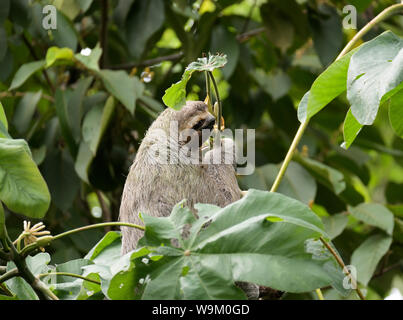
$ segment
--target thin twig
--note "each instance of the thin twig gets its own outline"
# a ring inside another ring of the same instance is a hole
[[[108,67],[111,69],[130,69],[128,70],[138,67],[144,67],[151,66],[167,61],[175,61],[182,58],[185,54],[183,52],[179,52],[177,53],[168,55],[155,58],[146,60],[139,62],[135,63],[131,63],[121,64]]]
[[[209,76],[212,81],[218,105],[218,120],[217,118],[218,130],[221,131],[222,129],[222,108],[221,101],[217,84],[211,71],[208,71]]]
[[[15,92],[5,91],[0,93],[0,99],[4,98],[13,97],[21,97],[25,96],[28,92]],[[54,98],[53,97],[42,93],[41,97],[51,102],[54,102]]]
[[[92,279],[76,274],[65,272],[52,272],[50,273],[46,273],[37,275],[38,278],[55,275],[66,276],[82,279],[86,281],[94,283],[99,285],[101,284],[99,281]]]
[[[242,33],[236,36],[236,39],[241,43],[242,43],[257,35],[258,35],[266,31],[266,28],[264,27],[259,27],[261,28],[254,29],[244,33]]]
[[[340,257],[332,247],[321,237],[320,238],[321,241],[329,251],[335,258],[337,262],[343,270],[344,273],[350,278],[353,289],[354,287],[356,291],[361,300],[365,300],[365,298],[358,286],[357,282],[346,267],[344,263]]]
[[[19,272],[17,268],[15,268],[7,272],[1,276],[0,277],[0,283],[2,283],[10,279],[19,275]]]

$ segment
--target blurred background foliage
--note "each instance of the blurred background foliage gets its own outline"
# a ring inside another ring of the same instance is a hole
[[[240,1],[218,0],[53,0],[0,0],[0,96],[9,124],[9,132],[12,137],[26,139],[50,190],[52,202],[44,223],[54,233],[96,222],[117,220],[124,181],[142,138],[150,124],[164,107],[161,98],[168,87],[179,80],[187,64],[204,54],[221,52],[227,55],[228,63],[223,69],[214,71],[223,103],[226,127],[256,129],[256,170],[253,175],[238,177],[242,188],[269,189],[299,125],[296,109],[302,97],[310,88],[314,80],[334,59],[357,30],[342,28],[343,7],[352,3],[358,10],[358,29],[395,1],[339,0],[246,0]],[[359,281],[367,286],[369,298],[383,299],[394,286],[403,292],[402,262],[403,252],[403,140],[394,134],[388,123],[387,108],[381,108],[374,126],[364,127],[351,148],[345,150],[339,146],[343,141],[342,126],[349,104],[344,94],[312,119],[279,191],[308,204],[322,218],[329,233],[346,263],[353,262],[367,277]],[[101,72],[82,67],[79,63],[63,64],[54,63],[51,67],[37,71],[19,86],[11,85],[18,69],[26,63],[43,60],[51,46],[67,47],[77,54],[99,47],[102,51],[99,64]],[[104,235],[103,231],[95,230],[78,234],[51,244],[52,262],[57,263],[81,257]],[[364,41],[371,39],[388,29],[403,37],[403,16],[396,16],[387,20],[364,37]],[[42,26],[42,7],[51,3],[57,7],[57,30],[45,30]],[[203,75],[191,78],[188,87],[188,100],[205,100],[204,79]],[[7,214],[7,224],[10,236],[15,239],[21,231],[23,216]],[[332,290],[325,290],[325,298],[341,298]],[[309,294],[289,295],[284,298],[312,298]],[[379,218],[387,221],[375,221],[383,209],[387,212]],[[394,223],[393,233],[388,227],[391,218]],[[384,239],[386,232],[394,240]]]

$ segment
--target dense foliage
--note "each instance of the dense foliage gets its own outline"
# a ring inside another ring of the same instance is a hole
[[[0,0],[0,299],[35,299],[40,298],[81,299],[243,299],[245,295],[233,282],[246,281],[284,291],[283,299],[318,299],[314,289],[322,288],[325,299],[357,299],[356,293],[343,286],[345,276],[335,256],[354,267],[351,273],[368,299],[383,299],[394,287],[403,292],[403,38],[403,17],[392,13],[403,12],[403,5],[392,7],[395,1],[242,0],[172,0],[84,0]],[[120,258],[120,234],[112,223],[78,232],[63,232],[96,223],[117,221],[121,195],[126,175],[147,128],[165,106],[180,109],[185,100],[204,100],[206,96],[205,72],[211,72],[217,83],[227,128],[256,128],[256,169],[252,175],[238,176],[240,187],[249,191],[244,198],[224,208],[198,204],[199,220],[181,203],[174,208],[170,217],[155,218],[142,213],[146,229],[138,249]],[[343,7],[348,4],[354,5],[358,12],[358,29],[343,28]],[[42,23],[46,15],[42,10],[48,3],[57,7],[57,29],[45,30]],[[347,51],[341,51],[363,26],[366,33]],[[275,182],[282,164],[288,167],[274,192],[269,192]],[[367,31],[367,23],[387,8],[392,8]],[[292,160],[285,157],[293,141],[298,145]],[[44,232],[41,226],[22,222],[28,219],[35,224],[42,220],[53,237]],[[184,227],[190,230],[185,238],[182,231]]]

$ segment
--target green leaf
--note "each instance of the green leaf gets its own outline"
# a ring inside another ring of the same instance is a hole
[[[149,263],[138,262],[138,268],[145,268],[148,272],[150,280],[142,286],[142,299],[239,299],[243,296],[233,281],[246,281],[290,292],[306,292],[318,287],[335,283],[342,283],[343,274],[338,268],[331,255],[323,255],[319,258],[307,249],[306,242],[310,239],[316,239],[322,235],[327,238],[320,220],[308,207],[297,201],[280,194],[260,191],[251,189],[244,198],[231,204],[224,208],[201,204],[197,204],[198,214],[202,219],[197,221],[189,209],[178,203],[169,217],[157,218],[143,214],[146,230],[142,243],[153,244],[161,243],[160,247],[155,248],[155,254],[164,255],[158,261]]]
[[[61,90],[62,89],[57,89],[55,95],[55,107],[63,137],[65,140],[72,156],[75,157],[77,153],[77,146],[75,140],[73,136],[68,114],[67,105],[68,104],[66,96],[66,92]]]
[[[145,49],[148,39],[157,31],[161,28],[165,19],[164,8],[164,2],[161,0],[151,0],[147,1],[135,2],[128,14],[126,22],[126,28],[127,42],[130,53],[134,58],[138,59]]]
[[[81,129],[82,119],[84,111],[84,102],[86,95],[88,89],[92,83],[93,77],[88,77],[79,80],[76,85],[73,91],[67,91],[67,107],[66,111],[68,118],[68,122],[71,128],[72,134],[76,143],[78,143],[81,139]],[[92,107],[88,104],[85,104],[85,107]]]
[[[79,144],[79,148],[76,159],[74,167],[77,174],[81,179],[89,184],[88,173],[88,171],[94,157],[94,156],[87,143],[83,141]]]
[[[275,70],[269,73],[267,73],[261,69],[257,69],[251,74],[265,92],[266,92],[272,97],[274,101],[276,101],[287,94],[291,86],[291,82],[289,76],[285,72],[280,69]]]
[[[346,214],[340,213],[342,214],[338,214],[332,215],[328,217],[323,217],[322,219],[326,232],[332,240],[342,233],[346,226],[347,226],[348,221],[348,217]]]
[[[97,149],[100,141],[111,119],[115,106],[114,98],[111,95],[106,102],[105,106],[97,105],[90,109],[86,115],[83,122],[82,129],[83,139],[88,145],[94,156],[96,155]]]
[[[20,277],[14,277],[5,282],[5,285],[6,283],[8,289],[19,299],[17,300],[39,300],[39,299],[32,287],[22,278]],[[14,262],[11,261],[7,263],[7,271],[9,271],[15,268],[16,267],[14,263]]]
[[[43,175],[48,185],[50,191],[53,204],[57,206],[61,210],[65,212],[71,208],[74,200],[75,199],[80,188],[80,180],[77,175],[74,168],[74,162],[68,150],[67,149],[57,150],[51,149],[47,155],[41,167]],[[60,181],[64,181],[61,185]]]
[[[52,30],[52,34],[54,38],[54,42],[57,47],[65,47],[70,48],[74,53],[76,50],[78,41],[77,38],[76,31],[71,21],[59,10],[57,10],[57,26],[56,30]]]
[[[315,160],[297,155],[296,154],[295,160],[305,167],[308,171],[316,180],[335,192],[336,194],[340,194],[346,188],[346,184],[344,180],[344,176],[341,172]]]
[[[99,45],[98,43],[95,48],[90,51],[92,52],[88,55],[84,55],[80,53],[75,54],[75,59],[85,66],[87,68],[90,70],[98,72],[100,70],[99,67],[99,60],[102,54],[102,50]]]
[[[346,90],[347,72],[351,57],[357,50],[356,48],[345,55],[340,59],[332,63],[314,82],[310,90],[301,101],[300,105],[298,108],[298,120],[302,123],[309,119],[321,110],[334,99]]]
[[[8,131],[8,124],[7,117],[6,117],[2,103],[0,101],[0,123],[2,123],[6,131],[7,129]]]
[[[369,225],[377,227],[385,231],[387,234],[392,235],[394,224],[393,213],[389,211],[386,207],[380,204],[370,203],[364,203],[354,207],[350,207],[348,208],[351,215]]]
[[[403,79],[403,73],[400,72],[403,64],[403,40],[388,30],[374,39],[362,45],[356,53],[351,58],[348,74],[347,85],[347,97],[351,105],[351,109],[352,113],[359,123],[363,125],[371,125],[375,120],[382,98],[402,83]]]
[[[367,286],[373,275],[379,262],[389,249],[392,242],[392,238],[386,235],[382,234],[377,234],[379,235],[374,235],[365,240],[353,253],[351,259],[351,265],[355,266],[357,270],[357,275],[358,281]]]
[[[107,90],[114,96],[129,110],[131,114],[134,114],[135,108],[135,103],[137,99],[141,96],[144,90],[144,86],[142,82],[136,77],[131,77],[124,71],[101,70],[99,73]]]
[[[390,101],[389,110],[389,120],[391,125],[395,132],[399,137],[403,138],[403,90],[402,90],[397,93],[391,97]]]
[[[99,264],[103,262],[108,263],[108,259],[110,261],[120,256],[121,237],[120,233],[116,232],[108,232],[87,254],[84,258],[92,261]]]
[[[13,117],[13,123],[18,133],[22,134],[27,132],[31,123],[32,118],[35,112],[36,107],[42,95],[42,91],[41,90],[37,92],[26,92],[22,99],[19,102],[16,108],[15,113]]]
[[[346,115],[346,116],[343,127],[343,131],[344,141],[342,145],[343,148],[348,149],[351,145],[355,139],[357,137],[363,126],[357,121],[352,113],[350,108]]]
[[[4,202],[10,210],[32,218],[43,218],[47,212],[50,202],[50,195],[47,186],[38,169],[31,157],[27,143],[23,140],[18,140],[4,139],[0,138],[0,200]]]
[[[226,65],[227,61],[227,56],[224,54],[218,54],[216,55],[209,55],[208,57],[198,58],[197,61],[190,63],[186,69],[186,70],[191,71],[209,71],[211,72],[218,68],[222,68]]]
[[[186,103],[186,87],[187,83],[191,77],[193,72],[198,71],[200,72],[205,71],[212,71],[217,68],[222,68],[227,63],[227,59],[225,55],[209,55],[209,57],[198,58],[197,61],[191,63],[185,70],[180,81],[171,85],[171,87],[166,90],[164,95],[162,99],[165,105],[176,110],[180,110]]]
[[[176,110],[180,110],[186,103],[186,86],[193,72],[193,71],[186,70],[183,75],[181,80],[178,82],[171,85],[171,87],[166,90],[164,95],[162,99],[165,105]]]
[[[51,288],[58,297],[59,299],[66,300],[73,300],[77,298],[86,282],[81,279],[67,276],[59,275],[51,275],[43,278],[43,281],[49,280]],[[75,259],[62,264],[58,264],[52,272],[65,272],[79,275],[83,275],[85,267],[93,264],[94,263],[87,259]]]
[[[24,64],[19,68],[15,75],[9,88],[10,91],[19,87],[33,74],[44,67],[47,61],[41,60]]]
[[[54,46],[49,48],[46,54],[46,59],[45,57],[46,62],[46,66],[44,67],[48,68],[52,66],[56,61],[61,60],[68,61],[72,61],[74,55],[73,51],[69,48],[59,48]]]
[[[130,252],[126,254],[118,260],[114,262],[111,267],[112,275],[108,284],[107,295],[109,299],[116,300],[132,300],[137,298],[136,290],[137,284],[140,279],[140,276],[137,271],[135,267],[135,259],[146,256],[151,251],[143,247],[136,250]]]

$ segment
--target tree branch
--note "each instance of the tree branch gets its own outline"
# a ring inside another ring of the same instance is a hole
[[[131,63],[121,64],[108,67],[111,69],[132,69],[136,67],[145,67],[155,65],[165,61],[175,61],[182,58],[185,54],[183,52],[179,52],[174,54],[168,55],[146,60],[136,63]]]

